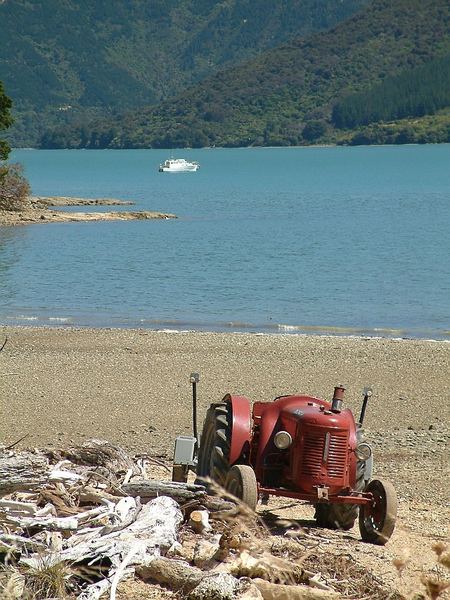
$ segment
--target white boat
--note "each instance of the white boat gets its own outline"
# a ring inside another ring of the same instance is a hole
[[[161,163],[159,167],[159,172],[170,172],[174,173],[183,172],[193,172],[198,170],[200,166],[198,162],[192,161],[188,161],[184,159],[180,159],[170,158]]]

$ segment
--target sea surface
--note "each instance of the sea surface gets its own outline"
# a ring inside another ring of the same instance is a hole
[[[49,224],[0,228],[0,324],[112,327],[140,327],[153,329],[311,333],[450,339],[450,145],[419,146],[180,150],[173,155],[199,161],[202,168],[196,173],[170,174],[158,172],[158,164],[171,155],[168,151],[144,150],[61,151],[15,150],[10,160],[22,162],[35,195],[113,198],[136,202],[125,210],[152,210],[175,213],[177,220]]]

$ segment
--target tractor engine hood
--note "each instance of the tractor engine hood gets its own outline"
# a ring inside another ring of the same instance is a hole
[[[300,406],[288,405],[280,411],[280,418],[282,422],[293,423],[307,423],[321,426],[350,429],[355,427],[354,418],[352,413],[348,408],[338,412],[331,411],[329,403],[322,401],[312,400]]]
[[[332,403],[309,396],[289,396],[278,399],[271,403],[255,403],[254,408],[254,418],[259,427],[259,440],[256,464],[256,471],[262,481],[266,478],[264,472],[268,473],[273,461],[277,462],[277,448],[274,442],[275,435],[281,431],[287,432],[292,440],[291,446],[283,452],[289,452],[288,469],[285,476],[296,489],[311,492],[316,485],[327,485],[333,490],[351,485],[349,479],[350,463],[354,461],[354,452],[357,442],[355,421],[352,413],[349,409],[331,410]]]

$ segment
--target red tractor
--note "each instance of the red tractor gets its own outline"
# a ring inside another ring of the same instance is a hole
[[[197,373],[190,376],[193,387],[194,438],[182,437],[177,439],[174,464],[174,479],[181,480],[190,466],[196,467],[197,479],[212,479],[255,510],[259,498],[267,499],[269,495],[281,496],[305,501],[315,505],[315,518],[319,526],[347,530],[352,528],[359,514],[359,527],[363,541],[384,545],[393,533],[397,510],[396,490],[389,482],[371,478],[373,460],[371,447],[363,440],[362,426],[367,404],[371,391],[366,388],[359,421],[356,422],[351,411],[343,408],[344,387],[335,387],[332,402],[305,395],[281,396],[270,402],[255,402],[252,409],[250,402],[246,397],[227,394],[220,402],[211,404],[207,412],[197,453],[196,398]]]

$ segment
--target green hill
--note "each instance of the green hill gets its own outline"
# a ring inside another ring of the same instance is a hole
[[[412,82],[416,81],[422,65],[436,65],[450,53],[450,5],[448,0],[374,0],[366,9],[338,25],[334,29],[263,52],[255,58],[232,68],[225,69],[193,86],[178,96],[153,108],[139,109],[112,120],[91,122],[81,138],[80,127],[58,132],[43,139],[43,146],[129,147],[230,146],[306,144],[318,142],[356,143],[362,131],[355,121],[351,126],[357,129],[342,130],[343,123],[333,122],[333,108],[340,105],[356,94],[368,92],[368,97],[390,87],[398,87],[397,96]],[[433,141],[449,141],[448,113],[444,111],[432,120],[424,120],[419,128],[424,135],[417,141],[427,141],[426,124],[433,121]],[[445,105],[446,99],[439,104],[425,109],[431,114]],[[422,115],[412,113],[410,117],[416,120]],[[386,118],[406,116],[392,114]],[[439,81],[436,75],[433,85]]]
[[[220,66],[238,63],[291,38],[331,27],[366,4],[368,0],[281,0],[277,2],[266,0],[119,0],[32,0],[4,0],[0,5],[0,78],[13,102],[17,124],[8,135],[14,145],[33,145],[44,130],[59,123],[66,123],[160,102],[216,71]]]

